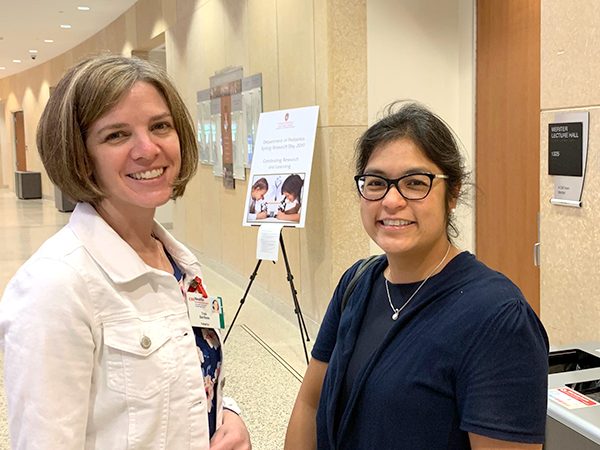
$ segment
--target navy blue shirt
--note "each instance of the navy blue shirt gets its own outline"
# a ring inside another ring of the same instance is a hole
[[[515,285],[502,275],[489,269],[466,251],[451,260],[441,272],[429,280],[391,326],[377,347],[363,354],[364,360],[355,366],[350,392],[342,394],[349,365],[371,301],[374,284],[383,282],[381,274],[387,263],[385,256],[364,273],[341,315],[341,297],[358,264],[350,268],[342,278],[331,301],[312,352],[313,358],[329,363],[317,414],[317,440],[319,449],[470,449],[468,433],[472,432],[497,439],[529,443],[542,443],[544,439],[547,395],[548,340],[544,328]],[[386,314],[392,313],[388,303]],[[361,341],[369,338],[363,334]]]
[[[349,361],[344,380],[344,384],[339,401],[340,403],[337,413],[336,427],[338,425],[341,413],[344,409],[351,392],[354,383],[362,368],[381,344],[394,323],[392,316],[394,312],[388,300],[383,271],[377,277],[374,283],[353,351]],[[394,308],[400,308],[412,295],[419,287],[421,281],[413,283],[401,284],[387,283]]]

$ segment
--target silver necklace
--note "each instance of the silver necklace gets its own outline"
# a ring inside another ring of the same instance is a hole
[[[449,253],[451,246],[450,242],[448,248],[443,258],[421,283],[418,287],[403,305],[399,308],[395,307],[392,302],[388,284],[388,280],[384,276],[386,291],[388,299],[389,304],[393,312],[391,317],[394,321],[398,319],[400,313],[409,303],[433,274],[443,263],[447,257]]]

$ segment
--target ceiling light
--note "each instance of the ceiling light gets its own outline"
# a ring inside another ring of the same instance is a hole
[[[73,27],[69,24],[62,24],[59,26],[63,29],[70,29]]]
[[[13,59],[12,62],[16,63],[20,63],[23,62],[19,59]]]
[[[31,54],[37,54],[38,52],[38,50],[32,49],[30,49],[29,52]]]
[[[6,68],[4,66],[0,66],[0,70],[5,70]]]
[[[86,6],[78,6],[77,9],[81,11],[89,11],[90,9],[90,7]]]
[[[50,39],[45,39],[44,42],[47,43],[54,43],[54,40]]]

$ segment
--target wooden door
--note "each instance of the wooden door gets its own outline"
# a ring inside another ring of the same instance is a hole
[[[540,88],[540,0],[477,0],[476,147],[476,251],[478,258],[493,268],[504,273],[518,285],[534,309],[539,314],[540,291],[539,268],[534,265],[533,248],[538,239],[539,184]]]
[[[18,111],[13,113],[14,125],[15,147],[15,151],[16,171],[27,171],[26,154],[25,133],[24,124],[24,120],[23,111]]]

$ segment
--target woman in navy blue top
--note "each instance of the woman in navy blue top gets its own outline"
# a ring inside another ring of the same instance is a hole
[[[452,132],[440,118],[419,104],[390,105],[387,116],[367,130],[357,145],[355,180],[360,198],[361,219],[367,233],[385,252],[357,275],[363,261],[356,262],[341,278],[325,316],[288,427],[285,449],[506,449],[541,449],[545,433],[548,341],[544,327],[512,281],[482,264],[471,253],[461,251],[451,242],[457,233],[452,216],[468,174]],[[356,276],[360,277],[353,288],[348,287]]]

